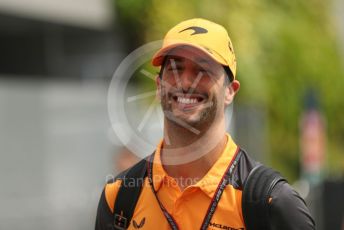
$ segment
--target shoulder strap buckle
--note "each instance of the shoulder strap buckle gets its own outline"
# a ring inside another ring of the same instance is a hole
[[[127,222],[128,222],[126,217],[123,216],[123,212],[122,210],[120,216],[119,214],[115,214],[114,221],[114,226],[116,230],[118,229],[119,230],[123,230],[127,229],[128,225],[127,227]]]

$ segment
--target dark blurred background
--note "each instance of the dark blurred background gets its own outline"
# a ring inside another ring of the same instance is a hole
[[[281,171],[307,201],[316,220],[318,229],[344,229],[344,102],[343,98],[344,86],[344,4],[343,0],[280,1],[176,0],[169,1],[147,0],[56,0],[0,0],[0,183],[0,229],[93,229],[97,203],[106,179],[115,174],[131,161],[135,161],[112,130],[107,109],[107,96],[109,84],[117,67],[128,54],[145,43],[163,38],[168,29],[182,20],[197,17],[207,18],[221,24],[228,29],[238,59],[238,79],[242,85],[234,105],[234,118],[230,129],[235,141],[257,159]],[[152,80],[132,81],[132,88],[143,90],[154,87]],[[125,158],[125,163],[119,162]]]

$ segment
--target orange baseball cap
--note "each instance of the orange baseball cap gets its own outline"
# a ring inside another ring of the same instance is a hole
[[[229,67],[234,77],[236,76],[236,59],[232,43],[226,30],[224,27],[211,21],[200,18],[196,18],[181,22],[168,31],[164,38],[162,47],[153,55],[152,62],[153,66],[161,66],[165,55],[172,49],[176,47],[185,45],[197,48],[203,51],[217,62],[221,64]]]

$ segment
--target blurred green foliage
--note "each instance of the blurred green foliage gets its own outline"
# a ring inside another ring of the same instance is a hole
[[[338,39],[331,14],[331,1],[312,0],[308,1],[295,1],[249,0],[245,1],[225,0],[173,0],[169,1],[153,0],[114,0],[118,16],[117,20],[125,29],[128,39],[129,49],[134,49],[139,44],[161,39],[168,30],[182,20],[198,17],[205,18],[216,22],[228,29],[238,59],[238,79],[241,83],[241,89],[236,99],[241,104],[258,106],[267,111],[268,119],[268,131],[267,141],[269,152],[270,164],[280,170],[291,182],[298,177],[300,148],[299,143],[299,121],[304,108],[304,95],[309,88],[315,90],[320,101],[320,107],[327,123],[327,158],[325,172],[330,176],[344,175],[344,120],[341,116],[344,112],[344,105],[342,97],[344,90],[344,74],[343,61],[340,57]]]

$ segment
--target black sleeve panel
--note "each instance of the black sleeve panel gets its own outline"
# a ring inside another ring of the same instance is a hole
[[[313,219],[304,201],[294,189],[287,183],[278,183],[271,193],[272,200],[269,213],[271,230],[315,230],[315,224]]]
[[[98,206],[96,221],[95,230],[108,230],[113,229],[112,223],[113,221],[113,215],[106,201],[105,194],[105,189],[104,189],[101,196]]]

